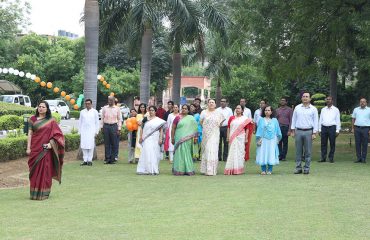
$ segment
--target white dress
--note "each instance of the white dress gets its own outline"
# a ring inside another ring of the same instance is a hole
[[[159,162],[161,158],[160,146],[158,142],[160,133],[159,130],[163,127],[166,122],[156,116],[155,118],[146,122],[143,129],[143,136],[142,134],[143,139],[141,152],[139,160],[137,167],[137,174],[159,174]]]
[[[218,159],[218,151],[220,132],[220,125],[225,119],[223,115],[219,112],[215,110],[213,111],[203,110],[199,119],[203,120],[202,140],[201,159],[201,167],[200,172],[206,175],[217,175]]]
[[[79,131],[81,139],[80,141],[80,145],[81,149],[94,149],[95,145],[95,135],[99,133],[100,128],[99,121],[99,116],[97,110],[93,109],[89,110],[85,109],[80,112],[79,125]]]
[[[176,114],[172,113],[168,115],[168,117],[166,127],[167,128],[166,133],[166,139],[168,142],[168,146],[165,146],[165,151],[169,151],[172,152],[174,151],[174,147],[171,140],[172,125],[174,120],[179,114]]]

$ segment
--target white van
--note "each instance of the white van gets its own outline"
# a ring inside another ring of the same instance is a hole
[[[31,101],[29,96],[25,95],[1,95],[0,98],[0,102],[4,102],[17,104],[26,106],[31,107]]]

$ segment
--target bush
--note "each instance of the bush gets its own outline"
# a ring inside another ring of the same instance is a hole
[[[15,129],[22,128],[23,124],[23,117],[20,117],[16,115],[2,115],[4,116],[0,116],[0,130],[11,130]]]
[[[52,116],[59,125],[61,121],[61,115],[58,113],[54,112],[53,111]]]
[[[19,136],[21,137],[8,138],[0,139],[0,154],[0,162],[3,161],[11,160],[26,156],[27,140],[27,136]],[[65,152],[76,150],[80,147],[80,134],[65,134]],[[96,145],[104,144],[104,137],[101,131],[96,138]],[[127,130],[122,129],[120,140],[127,140]]]
[[[0,153],[1,151],[0,157],[0,161],[4,161],[11,160],[26,156],[27,140],[27,136],[20,136],[22,137],[10,138],[5,138],[0,140]]]
[[[70,113],[70,118],[72,118],[79,119],[80,115],[80,111],[78,111],[72,110]]]
[[[327,98],[326,97],[326,95],[321,93],[317,93],[313,95],[312,94],[311,99],[315,100],[319,100]]]
[[[351,122],[352,120],[352,115],[350,115],[342,114],[341,117],[340,116],[342,122]]]
[[[316,105],[321,106],[325,106],[325,102],[326,104],[325,100],[315,100],[314,103],[316,107]]]
[[[31,107],[28,107],[16,104],[1,102],[0,103],[0,116],[7,115],[14,115],[21,116],[24,114],[35,114],[35,109]]]

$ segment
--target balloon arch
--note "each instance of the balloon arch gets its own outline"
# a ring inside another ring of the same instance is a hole
[[[56,94],[60,94],[61,97],[70,102],[70,103],[76,111],[77,110],[81,107],[83,95],[81,93],[76,103],[76,99],[72,98],[67,92],[60,89],[59,87],[55,86],[53,88],[53,84],[54,83],[50,82],[41,81],[41,78],[34,74],[29,73],[29,72],[25,73],[24,71],[20,71],[16,69],[12,68],[0,68],[0,73],[13,75],[18,76],[22,78],[24,77],[33,81],[41,87],[45,88],[45,87],[51,90],[51,88],[55,95]],[[97,78],[101,83],[104,86],[109,90],[111,86],[105,79],[102,75],[97,75]],[[112,92],[111,91],[110,96],[114,96],[115,94],[116,93]]]

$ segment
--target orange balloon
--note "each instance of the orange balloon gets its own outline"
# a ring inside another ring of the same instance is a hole
[[[110,84],[107,84],[105,85],[108,90],[110,88]]]
[[[136,121],[133,125],[133,130],[137,130],[138,129],[138,125]]]
[[[40,77],[37,77],[33,80],[37,83],[39,83],[41,81]]]
[[[75,103],[75,99],[71,99],[70,102],[73,106]]]
[[[76,104],[72,107],[76,110],[80,109],[78,108],[80,107]],[[73,100],[73,99],[72,98],[72,100]]]
[[[103,82],[105,81],[105,78],[102,76],[101,75],[100,81]]]
[[[41,87],[45,87],[46,85],[47,84],[43,81],[41,82],[40,83]]]
[[[58,93],[59,92],[59,88],[57,87],[56,87],[53,89],[54,93]]]
[[[60,95],[63,97],[67,96],[66,95],[66,92],[64,91],[62,91]]]
[[[71,98],[70,95],[66,95],[65,98],[68,102]]]
[[[49,82],[46,84],[47,88],[50,88],[48,89],[52,88],[52,84],[53,83]]]
[[[112,93],[111,91],[110,96],[114,96],[115,95],[113,91]]]
[[[129,131],[133,131],[133,126],[131,122],[130,121],[126,121],[126,127]]]
[[[106,83],[108,82],[104,81],[102,83],[104,86],[108,84]]]

